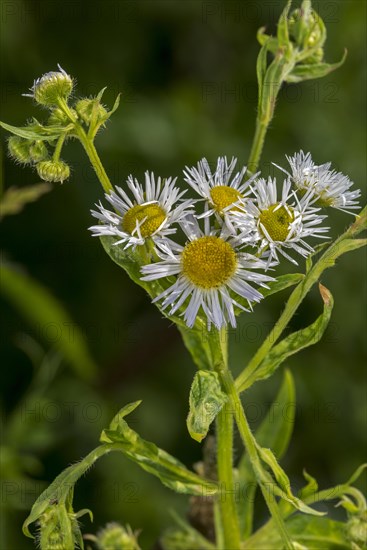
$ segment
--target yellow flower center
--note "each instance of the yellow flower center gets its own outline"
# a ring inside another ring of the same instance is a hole
[[[278,204],[270,206],[267,210],[262,211],[260,215],[260,223],[263,225],[273,241],[285,241],[289,233],[289,225],[294,219],[293,209],[288,206],[287,209],[283,206],[278,208]]]
[[[219,185],[212,188],[210,192],[211,198],[215,208],[220,214],[224,209],[240,199],[242,196],[240,192],[233,188],[228,186],[223,185]],[[235,206],[231,211],[236,209]]]
[[[122,226],[123,230],[130,234],[132,234],[136,228],[137,221],[139,225],[141,234],[144,238],[151,236],[160,226],[166,218],[166,214],[162,207],[157,204],[145,204],[141,205],[136,205],[129,209],[124,216],[122,222]]]
[[[217,288],[224,284],[235,272],[237,265],[237,261],[236,254],[231,245],[219,237],[213,236],[204,236],[187,244],[184,249],[181,257],[182,273],[196,286],[205,289]]]

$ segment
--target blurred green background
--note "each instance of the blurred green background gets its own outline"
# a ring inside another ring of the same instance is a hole
[[[200,446],[189,438],[185,424],[188,396],[194,368],[175,328],[156,311],[147,298],[104,253],[98,240],[91,238],[87,228],[93,223],[89,211],[103,194],[78,142],[67,143],[62,156],[72,165],[72,177],[18,215],[2,221],[2,254],[58,298],[81,331],[99,371],[93,382],[86,379],[86,369],[75,369],[70,361],[55,358],[55,347],[62,336],[73,342],[73,327],[51,322],[41,327],[27,320],[8,297],[2,296],[1,382],[5,449],[2,453],[2,548],[13,550],[33,548],[32,542],[21,536],[21,525],[38,493],[66,466],[82,457],[96,445],[101,430],[121,405],[142,398],[144,403],[132,418],[134,430],[180,458],[188,467],[200,459]],[[219,155],[237,156],[241,164],[247,161],[256,117],[256,30],[264,24],[273,33],[284,1],[251,2],[206,0],[26,1],[15,0],[1,3],[2,78],[1,120],[20,126],[31,116],[45,116],[28,98],[21,97],[38,77],[60,65],[78,80],[76,96],[92,95],[108,85],[104,100],[111,105],[120,90],[123,101],[105,131],[97,137],[97,147],[113,183],[123,185],[130,172],[141,178],[146,168],[161,176],[180,175],[183,167],[197,162],[204,155],[213,163]],[[344,481],[365,458],[366,397],[365,352],[365,255],[360,250],[343,257],[335,268],[325,273],[322,281],[334,294],[336,303],[332,321],[323,342],[287,362],[296,377],[298,406],[294,436],[284,464],[296,487],[300,485],[303,467],[325,486]],[[325,56],[330,63],[340,59],[345,46],[349,51],[345,66],[323,79],[283,88],[263,153],[263,174],[272,173],[271,160],[284,165],[284,156],[303,148],[319,163],[330,161],[365,190],[366,173],[365,104],[365,2],[346,0],[314,3],[329,30]],[[107,521],[116,520],[143,531],[140,538],[143,548],[152,548],[162,529],[171,524],[169,508],[185,512],[188,498],[175,495],[122,456],[110,456],[101,460],[76,487],[75,509],[90,507],[95,515],[94,525],[84,518],[84,532],[94,532]],[[237,372],[243,366],[277,318],[287,296],[286,291],[263,302],[251,316],[242,315],[237,335],[231,334],[231,356]],[[259,423],[276,393],[281,375],[251,389],[244,404],[254,427]],[[38,183],[37,174],[14,164],[6,155],[6,134],[2,133],[4,187]],[[320,311],[320,299],[315,288],[291,323],[295,330],[313,321]],[[345,214],[333,211],[329,219],[335,237],[353,220]],[[33,366],[28,351],[39,366],[41,353],[35,341],[48,353],[41,370]],[[31,384],[36,371],[39,380]]]

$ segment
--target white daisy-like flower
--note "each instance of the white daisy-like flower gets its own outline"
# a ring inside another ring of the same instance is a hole
[[[177,275],[176,281],[168,288],[155,298],[153,302],[160,302],[163,309],[170,308],[168,313],[173,316],[181,307],[185,323],[190,327],[194,325],[197,317],[203,313],[207,321],[208,329],[212,324],[218,329],[229,323],[234,327],[236,326],[235,307],[248,311],[241,301],[245,300],[251,310],[253,302],[259,302],[263,296],[251,283],[266,287],[266,283],[275,279],[255,270],[265,270],[266,262],[251,255],[240,252],[240,248],[237,236],[229,233],[224,225],[220,233],[210,231],[209,224],[205,222],[205,231],[200,230],[197,220],[190,216],[181,226],[189,239],[185,246],[181,246],[168,240],[158,248],[161,261],[142,267],[142,280],[149,281]]]
[[[102,236],[106,235],[119,237],[115,245],[123,244],[125,248],[143,245],[147,239],[152,239],[156,244],[161,240],[176,232],[176,228],[171,226],[183,220],[187,214],[192,211],[194,200],[183,201],[182,197],[186,192],[175,186],[176,178],[161,179],[159,176],[156,181],[153,173],[145,172],[145,187],[130,175],[126,182],[133,196],[132,200],[123,189],[116,186],[116,190],[104,196],[113,207],[114,211],[107,210],[100,202],[97,206],[98,211],[91,210],[93,216],[99,220],[99,224],[88,228],[93,232],[93,236]]]
[[[287,155],[286,157],[291,169],[291,174],[279,166],[275,165],[289,176],[301,192],[306,192],[310,189],[314,189],[314,193],[317,198],[317,205],[324,207],[332,207],[348,213],[352,210],[359,209],[358,199],[361,193],[359,189],[349,191],[353,184],[349,177],[341,173],[334,170],[330,170],[331,162],[320,165],[316,165],[313,161],[310,153],[305,154],[302,150],[298,153],[295,153],[293,157]]]
[[[238,204],[242,204],[244,199],[248,194],[248,187],[258,174],[254,175],[245,181],[243,181],[248,167],[243,167],[240,171],[233,174],[237,161],[234,157],[229,163],[226,157],[220,157],[217,161],[217,167],[213,173],[207,161],[205,158],[198,162],[197,167],[187,168],[184,170],[185,180],[205,201],[205,213],[198,217],[207,217],[214,215],[221,225],[223,219],[229,230],[233,231],[230,213],[236,210]]]
[[[271,178],[266,179],[260,178],[251,186],[255,198],[246,202],[246,206],[233,215],[235,226],[252,234],[257,245],[259,254],[268,253],[268,263],[273,260],[278,261],[278,252],[297,265],[297,263],[285,250],[294,250],[305,258],[314,250],[304,239],[310,237],[326,238],[324,234],[328,231],[328,227],[317,227],[327,217],[318,215],[320,209],[312,206],[315,201],[313,189],[310,189],[299,199],[294,191],[291,191],[291,181],[288,179],[283,182],[281,198],[278,199],[276,180]]]

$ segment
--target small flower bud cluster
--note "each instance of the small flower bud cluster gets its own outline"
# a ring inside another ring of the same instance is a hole
[[[46,147],[42,140],[38,140],[32,141],[22,138],[18,136],[11,136],[8,141],[8,148],[9,154],[13,159],[22,164],[31,164],[36,163],[43,160],[47,158],[48,152]]]

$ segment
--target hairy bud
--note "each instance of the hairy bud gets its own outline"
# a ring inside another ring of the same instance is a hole
[[[70,169],[68,165],[62,161],[47,160],[45,161],[39,162],[36,166],[38,174],[42,180],[49,182],[62,182],[70,177]]]

